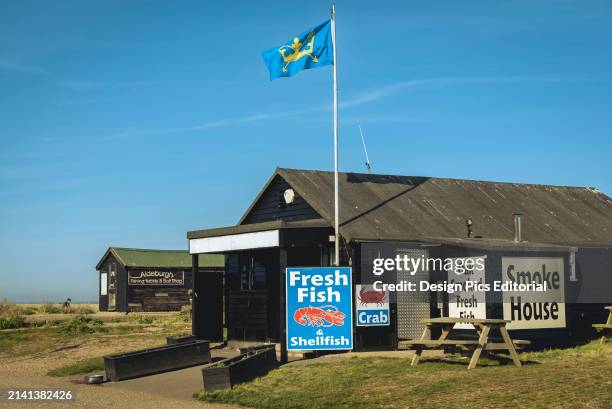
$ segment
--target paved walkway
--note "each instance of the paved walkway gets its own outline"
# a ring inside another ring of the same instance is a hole
[[[67,354],[67,351],[45,354],[45,356],[20,358],[12,361],[3,360],[0,364],[0,388],[23,389],[69,389],[75,393],[75,401],[68,403],[55,403],[47,402],[41,405],[30,402],[0,402],[0,409],[9,408],[33,408],[42,407],[50,409],[60,408],[75,409],[163,409],[167,408],[178,409],[227,409],[236,407],[226,405],[203,402],[193,400],[192,395],[201,390],[203,385],[201,374],[201,366],[120,382],[109,382],[99,385],[83,385],[83,375],[63,378],[50,377],[45,374],[49,369],[57,367],[58,354]],[[213,350],[213,356],[222,357],[232,351]]]
[[[193,394],[201,390],[203,386],[203,383],[201,370],[203,366],[197,366],[184,369],[118,382],[108,382],[103,385],[109,394],[117,391],[121,391],[141,393],[151,397],[159,397],[167,399],[186,400],[192,400]]]
[[[154,375],[116,382],[105,382],[103,387],[113,390],[129,391],[166,398],[182,400],[192,400],[193,394],[199,391],[203,388],[202,369],[205,365],[201,365],[174,371],[167,372]],[[211,350],[211,355],[213,360],[217,360],[232,357],[238,355],[238,351],[234,349],[225,348]]]
[[[103,386],[107,391],[131,393],[163,399],[191,401],[193,394],[201,390],[203,383],[201,370],[203,365],[189,368],[118,382],[107,382]],[[385,357],[411,359],[414,351],[373,351],[371,352],[354,352],[325,355],[318,358],[297,360],[286,365],[306,365],[318,362],[331,362],[356,357]],[[221,359],[237,355],[237,351],[232,348],[211,350],[213,358]],[[435,355],[435,351],[428,351],[429,355]]]

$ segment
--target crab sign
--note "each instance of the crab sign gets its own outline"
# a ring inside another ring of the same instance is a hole
[[[306,38],[307,42],[306,45],[300,41],[298,37],[293,38],[293,44],[289,45],[285,45],[281,46],[278,50],[282,57],[285,63],[282,68],[282,72],[287,72],[287,68],[290,63],[297,61],[304,57],[309,57],[314,62],[319,62],[316,56],[312,55],[314,44],[315,36],[314,32],[310,32]],[[291,53],[287,55],[286,54],[288,50],[291,50]]]

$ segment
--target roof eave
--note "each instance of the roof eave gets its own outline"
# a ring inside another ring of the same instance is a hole
[[[187,232],[187,239],[189,240],[203,238],[224,236],[273,230],[292,229],[325,228],[330,228],[332,227],[328,222],[323,219],[306,219],[308,220],[294,221],[287,221],[279,220],[264,222],[250,224],[246,224],[216,228],[206,229]]]
[[[103,256],[97,264],[96,266],[96,270],[100,270],[100,269],[108,257],[110,255],[114,255],[113,256],[118,262],[124,266],[126,266],[124,262],[121,258],[116,252],[113,247],[109,247]]]
[[[281,169],[277,166],[271,177],[268,180],[247,209],[241,217],[238,222],[237,225],[241,225],[244,221],[251,211],[255,206],[261,197],[271,184],[275,177],[279,174],[279,169]]]

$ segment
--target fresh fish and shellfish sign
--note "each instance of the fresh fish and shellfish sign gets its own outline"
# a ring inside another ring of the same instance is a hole
[[[356,298],[355,302],[357,326],[390,326],[389,294],[388,291],[376,291],[372,285],[357,284],[355,291]]]
[[[348,267],[311,267],[299,268],[294,267],[286,269],[286,318],[287,350],[301,351],[308,350],[348,350],[353,349],[352,277],[352,269]]]

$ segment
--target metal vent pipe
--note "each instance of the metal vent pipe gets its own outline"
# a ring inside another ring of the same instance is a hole
[[[518,242],[522,241],[522,215],[519,211],[515,211],[513,214],[514,222],[514,242]]]

